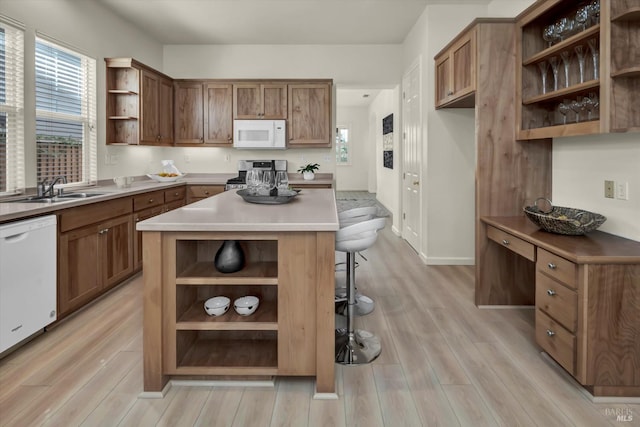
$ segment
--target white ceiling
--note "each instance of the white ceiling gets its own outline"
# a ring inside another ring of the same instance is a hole
[[[394,44],[401,43],[415,23],[427,4],[488,4],[492,0],[96,0],[115,13],[137,26],[162,44]]]

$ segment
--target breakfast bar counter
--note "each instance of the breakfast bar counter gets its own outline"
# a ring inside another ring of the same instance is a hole
[[[316,397],[335,397],[334,364],[334,257],[335,233],[339,227],[334,191],[330,189],[305,189],[289,203],[278,205],[249,204],[232,190],[137,223],[137,229],[143,233],[144,315],[144,392],[149,396],[162,395],[170,379],[269,378],[276,376],[314,376],[316,380]],[[214,264],[215,257],[225,241],[238,240],[244,256],[244,267],[238,272],[220,273]],[[231,308],[222,316],[209,316],[204,309],[204,302],[214,296],[227,296],[231,301]],[[255,313],[243,317],[233,310],[233,300],[246,295],[257,296],[260,301]]]

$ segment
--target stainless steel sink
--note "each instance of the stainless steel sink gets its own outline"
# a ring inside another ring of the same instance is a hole
[[[98,196],[102,195],[107,193],[90,193],[80,192],[78,193],[69,193],[58,196],[50,197],[44,197],[32,196],[24,198],[4,201],[7,203],[54,203],[74,200]]]

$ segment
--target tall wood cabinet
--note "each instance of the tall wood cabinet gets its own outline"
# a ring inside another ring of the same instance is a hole
[[[173,141],[173,86],[172,79],[131,58],[105,58],[106,66],[107,108],[107,117],[106,140],[107,144],[138,145],[171,145]]]
[[[588,19],[584,29],[577,24],[573,31],[565,31],[561,39],[542,36],[544,32],[563,18],[574,19],[577,12],[585,4],[564,0],[540,0],[518,17],[517,47],[517,76],[518,134],[519,139],[532,139],[602,133],[640,131],[640,97],[634,95],[640,90],[640,0],[600,0],[600,15],[598,20]],[[584,57],[584,61],[579,60],[579,51]],[[543,87],[543,75],[547,77]]]
[[[233,93],[231,83],[224,83],[201,81],[180,80],[175,82],[175,99],[176,145],[189,146],[201,146],[205,145],[216,146],[231,146],[233,139],[233,113],[232,109]]]

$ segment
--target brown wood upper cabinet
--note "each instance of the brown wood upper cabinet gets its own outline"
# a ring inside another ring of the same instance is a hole
[[[234,119],[287,119],[287,84],[257,83],[242,83],[233,85],[233,97]]]
[[[165,145],[169,145],[173,144],[173,83],[171,79],[160,74],[143,69],[141,76],[142,81],[141,90],[142,105],[141,110],[141,129],[140,144],[153,145],[158,144]]]
[[[578,23],[572,31],[564,31],[561,38],[543,37],[544,30],[564,17],[574,18],[582,3],[566,0],[539,0],[518,17],[517,45],[517,138],[524,140],[614,132],[640,132],[640,97],[636,96],[640,89],[640,7],[639,0],[601,0],[599,20],[589,19],[582,28]]]
[[[106,66],[107,108],[107,121],[106,138],[107,144],[150,145],[171,145],[173,141],[173,84],[171,78],[131,58],[105,58]]]
[[[476,88],[476,30],[474,26],[464,31],[443,49],[435,58],[436,81],[435,86],[435,102],[436,108],[473,108],[475,101],[473,95]]]
[[[197,146],[231,146],[233,135],[233,117],[232,113],[233,93],[231,83],[217,83],[202,81],[197,82],[185,80],[175,82],[175,105],[176,135],[175,141],[176,145],[186,146],[190,145]]]
[[[308,83],[304,84],[288,84],[288,125],[289,145],[301,147],[307,146],[320,147],[330,147],[332,143],[331,108],[332,102],[331,98],[332,87],[331,83]]]

